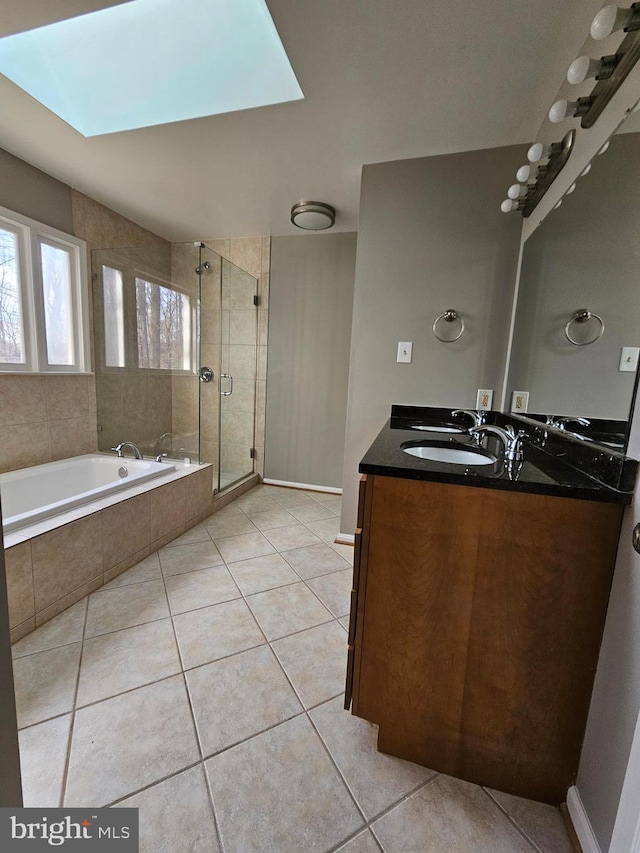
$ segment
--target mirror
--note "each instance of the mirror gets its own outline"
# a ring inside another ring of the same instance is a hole
[[[506,411],[512,411],[513,392],[528,392],[526,417],[542,420],[588,441],[603,444],[610,448],[625,450],[636,383],[635,353],[622,350],[640,346],[640,133],[632,131],[630,120],[611,140],[608,152],[594,158],[590,172],[579,180],[575,191],[564,198],[561,206],[550,213],[524,244],[507,386]],[[581,308],[591,312],[590,319],[573,318]],[[567,332],[577,343],[568,341]]]

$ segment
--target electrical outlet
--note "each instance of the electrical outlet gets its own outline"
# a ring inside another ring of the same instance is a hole
[[[477,393],[476,410],[481,411],[486,411],[491,409],[493,396],[493,389],[478,389]]]
[[[523,391],[513,391],[512,398],[511,411],[515,413],[526,413],[528,409],[529,392]]]
[[[619,366],[619,371],[624,372],[635,372],[637,368],[640,348],[636,347],[623,347],[621,351],[621,356]]]
[[[412,342],[399,342],[397,352],[397,363],[411,363],[412,359]]]

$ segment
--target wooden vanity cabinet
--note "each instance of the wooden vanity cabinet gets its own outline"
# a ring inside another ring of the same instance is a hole
[[[346,708],[379,726],[378,749],[460,778],[528,798],[559,804],[575,780],[605,618],[623,510],[621,505],[568,498],[370,475],[361,478],[348,654]]]

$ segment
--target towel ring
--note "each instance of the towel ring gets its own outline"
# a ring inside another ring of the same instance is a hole
[[[448,309],[437,317],[433,324],[433,332],[437,339],[444,343],[452,343],[458,340],[464,332],[465,326],[463,318],[453,309]],[[448,323],[458,320],[460,325],[460,330],[455,337],[447,339],[440,336],[437,331],[437,325],[442,320]]]
[[[567,323],[564,330],[565,335],[570,343],[577,346],[584,346],[589,345],[595,342],[601,337],[604,332],[605,326],[603,319],[598,315],[586,309],[578,309]],[[569,330],[573,322],[582,323],[589,322],[592,318],[599,322],[599,331],[592,339],[582,342],[580,342],[571,337]]]

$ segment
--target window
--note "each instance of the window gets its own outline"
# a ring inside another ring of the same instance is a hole
[[[152,371],[193,372],[196,361],[196,301],[178,285],[165,279],[161,275],[138,268],[136,261],[120,257],[110,251],[100,251],[96,267],[95,304],[102,308],[102,322],[96,322],[96,357],[99,370],[148,370]]]
[[[90,370],[88,320],[84,242],[0,207],[0,371],[23,372],[84,372]]]

